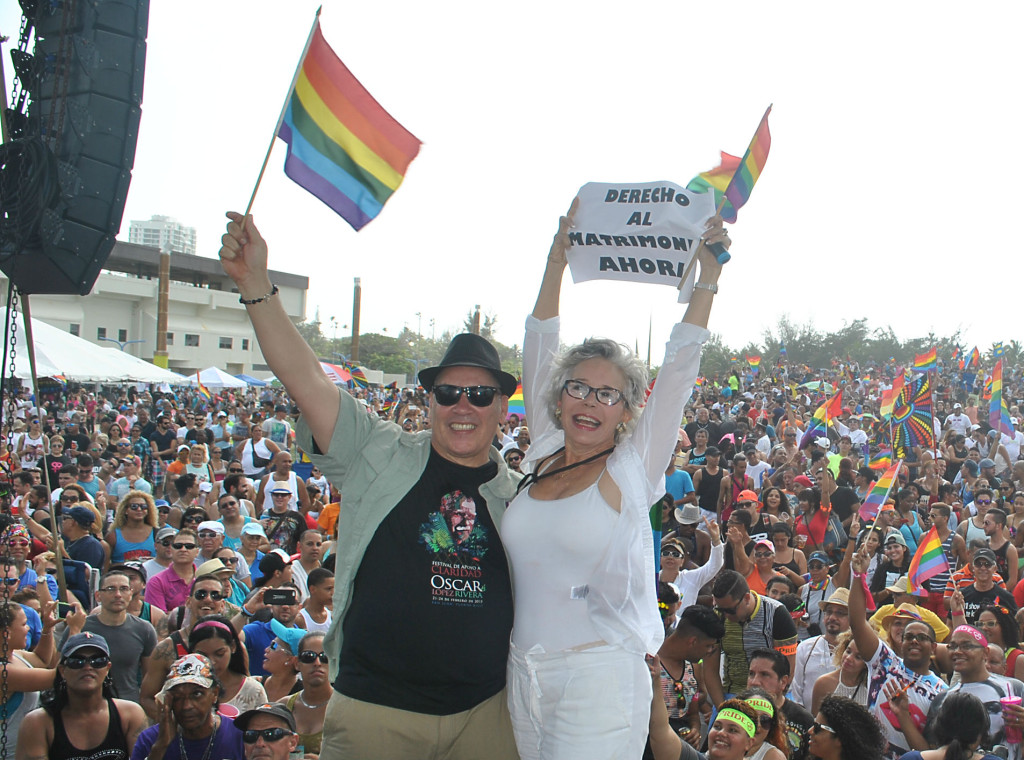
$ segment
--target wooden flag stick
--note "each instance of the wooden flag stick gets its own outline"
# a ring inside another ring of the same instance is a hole
[[[685,282],[696,264],[699,253],[705,245],[704,237],[701,237],[690,261],[686,269],[683,274],[677,289],[682,290]],[[724,195],[716,210],[715,215],[720,215],[727,200]]]
[[[279,129],[282,123],[304,62],[318,24],[320,14],[322,10],[322,5],[317,9],[315,17],[298,63],[277,121],[264,159],[257,179],[243,217],[248,216],[250,212],[270,158]]]

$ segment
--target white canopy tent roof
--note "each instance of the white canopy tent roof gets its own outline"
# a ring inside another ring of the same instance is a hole
[[[247,383],[239,379],[216,367],[210,367],[199,372],[199,379],[205,387],[228,388],[243,388],[247,387]],[[188,383],[193,386],[197,386],[196,374],[193,374],[188,377]]]
[[[136,382],[182,384],[186,380],[183,376],[113,348],[101,347],[74,336],[37,319],[31,319],[37,367],[37,376],[42,377],[61,375],[68,379],[83,382]],[[19,315],[16,342],[15,376],[21,379],[30,379],[30,369],[23,315]],[[0,307],[0,314],[6,322],[8,311]]]

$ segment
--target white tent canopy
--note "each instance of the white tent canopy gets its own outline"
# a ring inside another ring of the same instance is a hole
[[[97,346],[83,339],[74,336],[37,319],[31,319],[37,367],[36,374],[40,377],[63,375],[67,379],[83,382],[137,382],[183,384],[184,377],[174,372],[160,368],[146,361],[115,349]],[[15,376],[21,379],[30,379],[30,369],[23,315],[19,315],[16,342]],[[8,311],[0,307],[0,314],[6,322]]]
[[[203,370],[198,373],[199,379],[205,387],[228,388],[244,388],[248,385],[241,380],[216,367],[210,367]],[[188,376],[188,383],[193,386],[197,386],[196,374]]]

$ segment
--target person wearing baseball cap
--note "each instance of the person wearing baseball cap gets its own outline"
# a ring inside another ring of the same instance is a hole
[[[239,758],[244,756],[242,733],[232,720],[219,715],[217,709],[221,686],[208,659],[204,655],[192,653],[177,659],[172,665],[162,688],[157,697],[158,723],[144,730],[139,737],[132,756],[140,758],[161,758],[165,760],[195,760],[201,758]]]
[[[11,737],[11,725],[7,731],[9,746],[16,744],[18,757],[64,758],[81,757],[127,758],[133,750],[133,739],[147,726],[147,719],[141,707],[132,700],[114,698],[109,645],[103,636],[93,633],[78,633],[68,637],[60,651],[61,655],[54,684],[55,700],[45,708],[35,709],[19,721],[16,715],[9,716],[11,723],[19,722],[16,740]],[[9,749],[8,757],[15,757]]]
[[[282,703],[266,703],[243,713],[235,719],[235,724],[243,733],[243,741],[245,745],[245,757],[249,760],[288,760],[289,754],[298,748],[299,742],[295,718],[291,710]]]
[[[964,616],[969,625],[976,626],[982,607],[989,605],[1000,605],[1014,612],[1018,609],[1013,595],[1006,589],[996,584],[994,577],[997,570],[997,559],[995,553],[987,547],[974,550],[971,563],[974,579],[973,583],[960,589],[963,598]]]
[[[807,634],[811,636],[820,635],[823,617],[822,603],[836,592],[837,588],[830,575],[830,557],[823,551],[814,551],[809,556],[807,562],[808,573],[810,577],[809,581],[801,587],[799,593],[804,603],[807,614]]]

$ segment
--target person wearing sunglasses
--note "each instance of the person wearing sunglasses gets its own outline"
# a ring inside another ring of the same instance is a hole
[[[242,758],[245,753],[242,732],[231,719],[220,715],[218,709],[221,686],[207,658],[200,654],[191,653],[177,659],[171,664],[166,681],[158,696],[158,723],[144,730],[132,750],[131,760],[201,760],[205,758]]]
[[[171,546],[172,551],[170,567],[150,578],[147,586],[145,600],[167,612],[185,603],[189,594],[189,587],[195,576],[195,561],[199,552],[198,534],[191,528],[182,528],[174,537]]]
[[[948,688],[945,682],[931,671],[931,661],[936,648],[934,629],[922,620],[907,620],[903,628],[901,654],[897,654],[891,646],[880,639],[874,628],[867,622],[866,607],[866,572],[871,559],[866,548],[862,546],[851,560],[852,575],[848,606],[851,629],[858,654],[868,665],[868,710],[881,726],[891,754],[896,757],[912,749],[911,736],[905,733],[907,727],[897,720],[897,706],[892,703],[892,697],[906,696],[908,702],[906,713],[911,716],[912,728],[920,732],[932,701]]]
[[[319,750],[311,750],[304,740],[305,736],[297,731],[297,718],[286,705],[279,703],[267,703],[246,712],[234,719],[236,726],[243,731],[243,738],[246,760],[287,760],[291,756],[301,756],[305,753],[319,754]]]
[[[25,717],[18,735],[16,758],[34,758],[103,757],[112,760],[127,760],[136,741],[147,724],[146,717],[140,706],[130,699],[114,697],[109,644],[103,636],[87,632],[70,635],[61,649],[61,657],[49,699]],[[7,746],[12,746],[9,733]]]
[[[790,750],[786,735],[787,726],[784,714],[781,710],[776,709],[772,695],[762,688],[754,687],[740,692],[737,697],[753,707],[757,713],[757,719],[753,745],[747,755],[747,760],[788,760]]]
[[[267,247],[251,219],[232,213],[221,251],[222,264],[246,306],[268,365],[304,413],[297,426],[297,444],[345,495],[345,507],[340,513],[335,609],[345,611],[344,625],[335,625],[325,648],[341,668],[329,708],[323,756],[386,756],[394,760],[444,754],[453,758],[487,756],[496,760],[517,757],[503,691],[513,602],[509,572],[496,529],[517,481],[491,444],[518,380],[503,370],[496,348],[479,335],[464,334],[454,337],[439,364],[419,371],[419,382],[430,396],[428,430],[405,434],[398,425],[366,414],[365,407],[331,382],[283,309],[267,272]],[[454,538],[439,511],[444,497],[474,500],[478,552],[453,552]],[[394,604],[382,605],[381,599],[394,599],[393,577],[410,579],[397,603],[405,614],[403,628],[423,633],[409,639],[393,623]],[[399,722],[406,728],[401,737],[387,729]],[[452,732],[439,730],[442,723],[459,727]],[[440,604],[449,595],[460,602]]]
[[[998,571],[998,556],[989,548],[985,546],[973,550],[970,568],[973,574],[973,582],[958,588],[964,597],[965,622],[976,626],[982,606],[997,604],[1007,608],[1015,615],[1018,607],[1012,593],[997,583]]]
[[[883,757],[891,756],[892,748],[886,753],[886,740],[877,720],[866,708],[850,699],[840,696],[827,696],[823,701],[808,733],[807,745],[809,754],[822,760],[879,760]]]
[[[524,760],[543,755],[571,741],[574,757],[638,757],[643,750],[652,687],[642,654],[656,651],[665,635],[657,610],[649,510],[664,494],[664,474],[674,449],[684,405],[694,385],[721,266],[701,245],[700,276],[681,323],[674,327],[659,377],[649,398],[646,366],[623,345],[600,337],[559,353],[559,300],[576,201],[567,216],[560,219],[524,342],[523,391],[530,417],[531,446],[522,467],[528,475],[502,521],[501,533],[513,572],[515,609],[509,664],[509,703],[517,745]],[[610,672],[615,672],[620,688],[602,695],[602,710],[591,710],[591,703],[568,704],[559,694],[568,685],[598,694]],[[710,220],[703,237],[712,243],[729,241],[719,219]],[[600,559],[586,568],[565,559],[580,552]],[[543,650],[543,657],[526,656],[531,650]]]
[[[116,508],[113,522],[106,538],[107,543],[111,548],[111,562],[117,564],[136,559],[149,559],[156,555],[155,540],[159,519],[155,502],[150,494],[142,490],[131,490],[124,495]]]
[[[319,755],[321,751],[326,708],[333,691],[329,677],[328,658],[323,649],[324,632],[311,632],[302,637],[298,644],[298,653],[296,657],[296,665],[302,685],[301,691],[282,699],[279,703],[287,707],[295,716],[295,725],[293,729],[299,734],[299,744],[304,752]]]

